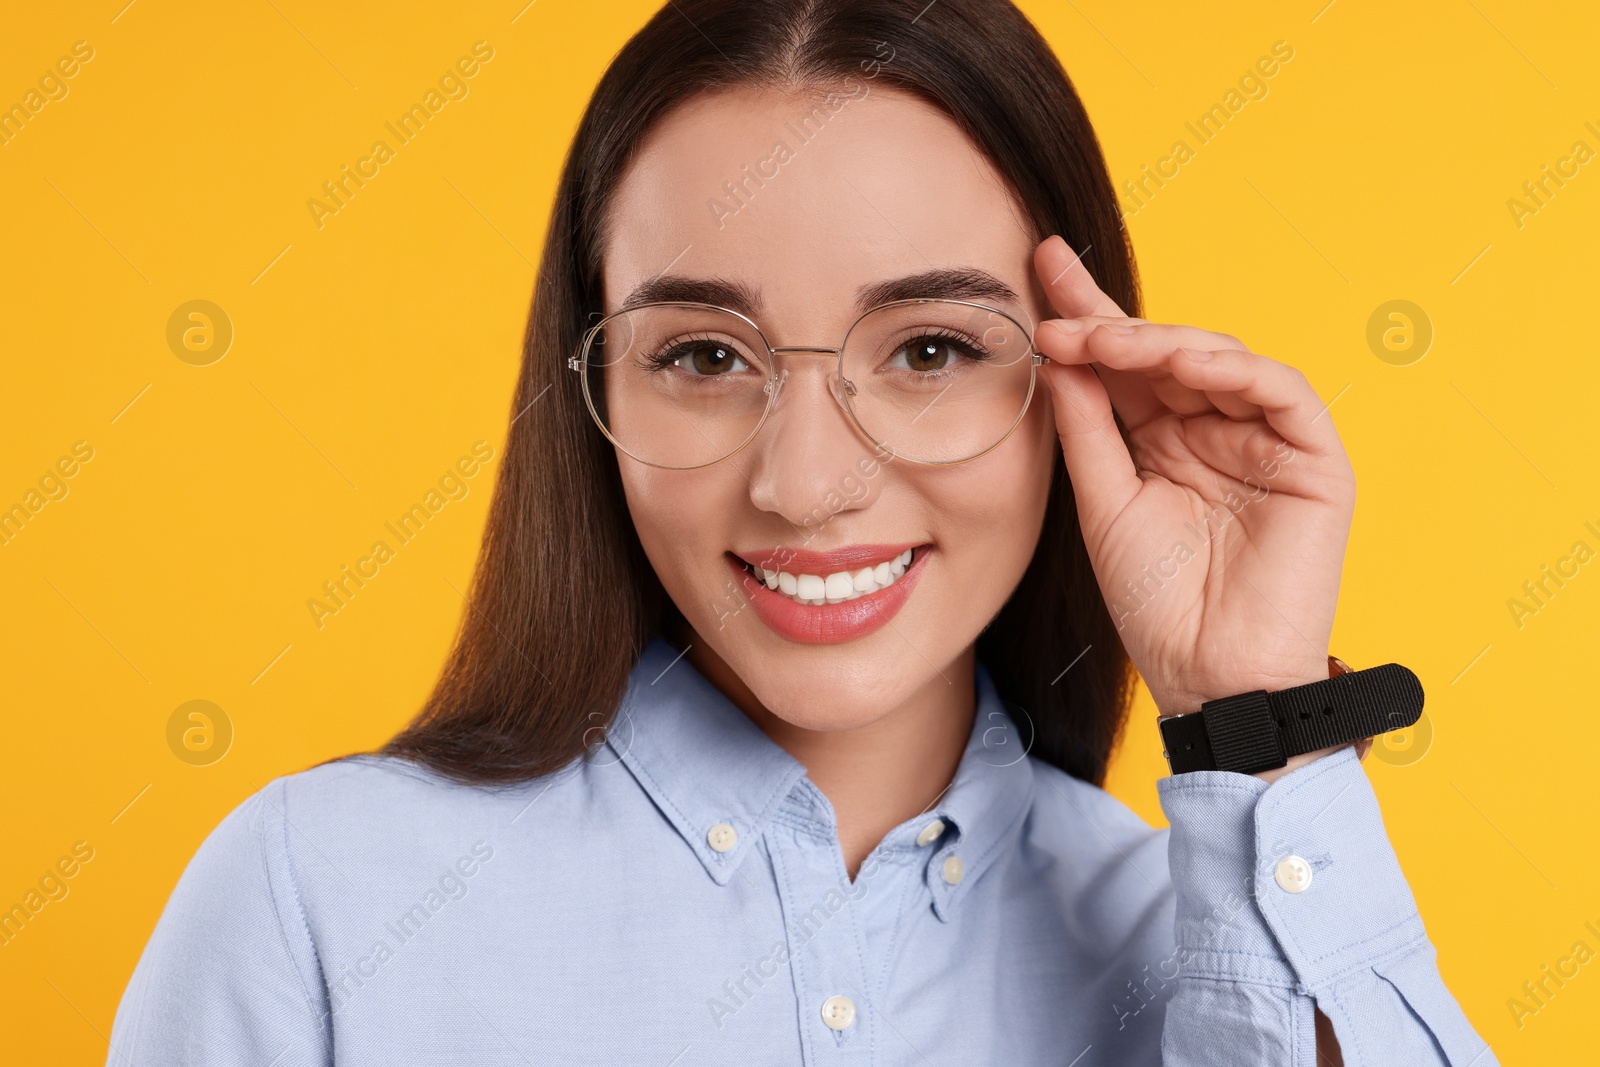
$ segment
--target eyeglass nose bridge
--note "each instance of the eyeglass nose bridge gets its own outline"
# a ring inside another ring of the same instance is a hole
[[[769,346],[769,352],[775,356],[781,354],[807,354],[828,355],[840,360],[838,377],[843,396],[835,390],[835,396],[848,411],[847,398],[853,398],[857,392],[855,385],[843,376],[842,355],[843,348],[819,346]],[[786,370],[782,375],[775,373],[772,379],[766,385],[764,389],[772,394],[771,399],[774,405],[778,400],[777,394],[786,378]]]

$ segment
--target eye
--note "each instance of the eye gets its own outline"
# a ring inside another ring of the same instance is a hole
[[[890,357],[889,364],[897,369],[902,367],[915,372],[931,373],[945,370],[963,361],[979,361],[986,357],[965,341],[956,337],[939,334],[927,334],[911,338],[899,345]]]
[[[727,343],[709,340],[678,343],[674,344],[650,359],[653,370],[664,370],[670,366],[675,367],[692,377],[710,377],[726,375],[740,369],[749,370],[749,366],[737,349]]]

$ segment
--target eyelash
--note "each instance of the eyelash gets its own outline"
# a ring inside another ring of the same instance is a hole
[[[990,358],[991,354],[983,345],[980,340],[950,329],[940,327],[911,334],[895,345],[893,351],[897,353],[908,344],[914,341],[939,340],[952,342],[954,347],[958,348],[963,358],[973,362],[982,362]],[[931,375],[942,373],[942,371],[924,372]]]
[[[679,359],[688,354],[685,347],[699,341],[715,344],[725,344],[743,360],[743,353],[739,346],[727,343],[715,337],[690,335],[672,339],[654,353],[643,356],[643,362],[647,370],[654,372],[665,371]]]
[[[973,362],[982,362],[991,357],[981,341],[956,331],[941,326],[912,333],[894,346],[893,352],[897,353],[908,344],[914,341],[935,340],[950,342],[959,349],[963,358]],[[719,344],[727,343],[710,336],[683,336],[666,343],[655,352],[642,357],[647,371],[658,372],[666,370],[688,353],[684,348],[698,341]],[[730,348],[743,359],[743,355],[738,346],[729,344]],[[923,372],[931,376],[943,371]]]

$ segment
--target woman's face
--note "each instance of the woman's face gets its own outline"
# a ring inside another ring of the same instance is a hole
[[[772,714],[803,729],[838,730],[868,725],[915,700],[950,691],[978,634],[1002,607],[1024,572],[1040,535],[1056,442],[1047,387],[1040,380],[1022,422],[999,446],[966,463],[933,466],[888,458],[857,429],[828,386],[837,364],[831,356],[779,354],[779,369],[789,371],[776,406],[754,440],[728,459],[694,470],[651,467],[617,452],[627,502],[643,547],[666,590],[696,632],[689,658],[717,682],[742,688]],[[751,316],[773,346],[836,346],[861,311],[857,296],[867,287],[941,269],[981,271],[1009,290],[967,297],[1011,313],[1029,328],[1051,314],[1031,269],[1034,238],[1003,178],[947,116],[911,95],[859,81],[832,98],[745,89],[698,96],[655,126],[626,172],[611,208],[603,273],[607,313],[617,311],[640,284],[661,278],[712,279],[738,287],[756,298]],[[889,586],[836,606],[804,605],[750,576],[742,559],[796,574],[858,573],[868,566]],[[805,559],[804,553],[826,553],[864,547],[866,558]],[[902,577],[882,568],[909,547],[913,562]],[[829,623],[806,639],[798,635],[820,612]]]

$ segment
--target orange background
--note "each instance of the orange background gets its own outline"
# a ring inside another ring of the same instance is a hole
[[[602,67],[654,5],[544,2],[341,8],[295,0],[227,5],[110,1],[12,11],[0,40],[0,107],[21,102],[80,40],[93,51],[0,147],[6,255],[0,258],[0,508],[54,493],[0,549],[5,721],[0,909],[22,901],[63,856],[74,873],[0,953],[0,1030],[15,1062],[103,1063],[115,1005],[171,887],[205,833],[270,778],[382,741],[411,715],[432,682],[458,618],[507,424],[520,341],[558,164]],[[1574,3],[1242,4],[1226,13],[1172,0],[1136,5],[1026,2],[1088,103],[1118,185],[1164,165],[1171,179],[1128,213],[1152,318],[1220,329],[1307,371],[1336,416],[1361,484],[1333,649],[1358,667],[1398,659],[1424,679],[1432,737],[1413,732],[1367,762],[1450,987],[1505,1064],[1577,1061],[1600,1005],[1600,966],[1585,966],[1536,1011],[1516,1019],[1507,1002],[1582,941],[1600,952],[1600,868],[1593,829],[1592,663],[1600,566],[1573,556],[1575,541],[1600,550],[1593,407],[1600,381],[1591,329],[1600,167],[1573,149],[1600,150],[1595,9]],[[494,50],[453,99],[320,229],[306,205],[479,40]],[[336,614],[315,623],[305,605],[482,440],[495,456]],[[1144,698],[1110,784],[1152,821],[1162,763]],[[214,303],[232,326],[231,345],[177,356],[167,337],[173,311],[195,299]],[[1294,52],[1207,144],[1187,130],[1282,40]],[[1369,319],[1392,299],[1412,302],[1411,328],[1432,325],[1428,349],[1369,345]],[[184,762],[188,701],[211,702],[217,761]],[[1508,604],[1549,565],[1572,576],[1520,623]],[[1523,190],[1549,166],[1569,176],[1537,205]],[[46,477],[79,441],[93,453],[58,482]],[[1190,158],[1162,165],[1182,138]]]

